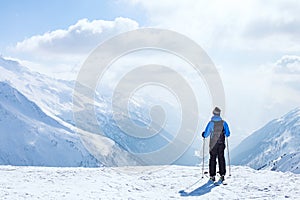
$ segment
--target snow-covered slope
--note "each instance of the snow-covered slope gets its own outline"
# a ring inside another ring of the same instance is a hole
[[[265,168],[271,168],[271,170],[276,171],[280,171],[284,172],[289,171],[291,172],[300,174],[300,152],[295,152],[297,153],[286,154],[282,156],[278,159],[269,163],[269,165]]]
[[[44,113],[36,104],[29,100],[22,94],[14,88],[11,87],[8,83],[0,82],[0,164],[19,165],[57,166],[81,166],[94,167],[102,165],[109,166],[115,166],[134,165],[137,163],[130,154],[123,150],[113,141],[108,138],[98,135],[94,135],[86,131],[81,131],[82,137],[70,129],[66,127]],[[82,141],[88,137],[93,139],[85,142],[88,146],[83,145]],[[96,153],[97,160],[91,153],[96,149],[101,150]]]
[[[84,147],[81,142],[79,137],[68,128],[62,125],[47,115],[34,103],[30,101],[23,95],[15,89],[11,87],[8,83],[0,82],[0,164],[19,165],[30,165],[53,166],[97,166],[100,164]]]
[[[8,83],[0,82],[0,164],[19,165],[59,166],[86,166],[93,167],[101,165],[112,166],[134,165],[136,163],[132,157],[126,152],[120,148],[117,144],[108,138],[100,136],[93,136],[88,132],[83,132],[84,134],[81,138],[74,131],[62,125],[58,122],[44,113],[36,104],[29,100],[17,90],[11,87]],[[100,149],[97,155],[97,160],[88,152],[86,147],[82,143],[81,139],[84,140],[86,137],[93,138],[92,142],[88,142],[88,148],[91,152],[94,149]]]
[[[201,169],[194,167],[172,166],[159,166],[115,168],[78,168],[24,167],[0,166],[0,199],[20,200],[25,199],[88,199],[90,200],[97,199],[248,199],[299,199],[300,195],[300,175],[289,173],[276,172],[267,170],[262,170],[258,171],[247,167],[232,167],[232,177],[226,177],[227,185],[215,186],[207,182],[208,178],[201,179]]]
[[[300,109],[298,108],[291,111],[282,117],[278,119],[274,120],[270,122],[262,128],[252,134],[238,145],[232,152],[232,163],[238,165],[246,165],[252,167],[256,169],[267,168],[271,168],[274,170],[299,172],[299,170],[295,170],[300,163],[300,158],[299,154],[300,150]]]
[[[6,59],[0,56],[0,81],[4,82],[8,82],[12,87],[16,88],[30,100],[36,104],[48,115],[52,117],[56,116],[70,123],[72,122],[72,97],[73,87],[74,83],[70,81],[59,80],[54,78],[49,77],[39,73],[30,71],[29,69],[21,65],[17,62],[9,59]]]

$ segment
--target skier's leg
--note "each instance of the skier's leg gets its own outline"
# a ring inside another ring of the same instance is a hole
[[[209,172],[211,177],[216,175],[216,158],[218,153],[216,147],[215,147],[211,149],[210,152],[209,167]]]
[[[225,145],[226,144],[218,144],[218,155],[219,171],[221,176],[226,174],[226,164],[224,155]]]

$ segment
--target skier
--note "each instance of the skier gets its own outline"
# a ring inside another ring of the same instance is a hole
[[[220,180],[222,183],[225,179],[224,177],[226,173],[226,166],[224,154],[225,146],[225,136],[228,137],[230,136],[230,133],[228,125],[220,116],[221,112],[220,108],[216,107],[215,107],[213,111],[213,116],[210,121],[207,125],[205,130],[202,134],[202,138],[206,138],[210,135],[209,154],[210,152],[209,167],[210,180],[215,181],[216,171],[216,158],[218,158],[219,168]]]

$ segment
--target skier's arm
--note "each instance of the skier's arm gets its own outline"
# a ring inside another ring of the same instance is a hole
[[[225,136],[228,137],[230,136],[230,132],[227,122],[226,124],[225,120],[223,124],[225,132]]]
[[[207,125],[205,130],[203,134],[203,137],[206,138],[210,135],[211,131],[211,130],[213,127],[213,123],[210,121]]]

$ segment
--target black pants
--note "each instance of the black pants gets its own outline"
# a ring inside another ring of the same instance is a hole
[[[218,158],[219,167],[219,171],[220,175],[225,175],[226,173],[226,164],[224,154],[225,146],[226,145],[222,143],[220,144],[217,143],[210,151],[209,168],[210,177],[211,176],[215,176],[216,174],[216,158]]]

